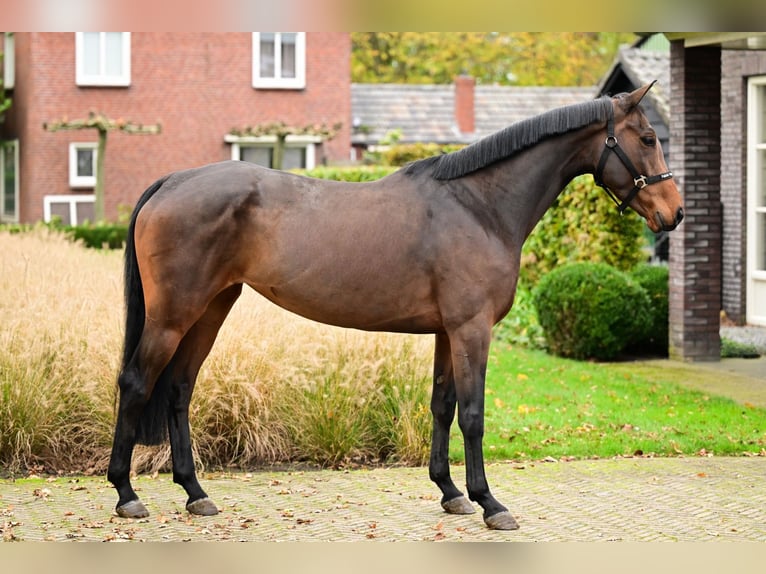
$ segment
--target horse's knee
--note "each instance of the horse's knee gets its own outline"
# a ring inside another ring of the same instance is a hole
[[[465,439],[478,438],[483,437],[484,431],[483,413],[474,408],[460,409],[458,424]]]
[[[432,401],[431,406],[431,411],[435,424],[439,424],[441,426],[450,426],[454,419],[455,409],[455,403],[450,404],[446,401],[442,400],[440,401]]]

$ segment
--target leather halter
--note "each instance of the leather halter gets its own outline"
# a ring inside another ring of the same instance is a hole
[[[641,175],[630,160],[624,151],[619,145],[614,132],[614,111],[609,105],[607,120],[607,137],[605,141],[605,147],[599,160],[594,179],[596,184],[603,188],[607,194],[616,203],[620,215],[624,212],[640,190],[649,185],[672,178],[674,174],[670,171],[651,176]],[[603,181],[603,171],[611,152],[614,152],[633,177],[634,187],[621,202]]]

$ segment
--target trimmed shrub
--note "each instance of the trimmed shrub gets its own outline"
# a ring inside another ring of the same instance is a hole
[[[411,162],[437,155],[449,153],[465,147],[461,145],[445,145],[433,143],[413,143],[411,144],[399,144],[393,145],[380,153],[382,162],[386,165],[395,166],[403,166]]]
[[[632,269],[646,257],[643,248],[646,242],[643,229],[645,225],[642,219],[630,211],[621,216],[613,204],[593,181],[592,176],[587,175],[573,179],[544,215],[524,244],[520,280],[534,286],[540,278],[554,269],[567,263],[583,261],[602,262],[624,271]]]
[[[631,349],[640,352],[646,352],[667,354],[668,350],[669,336],[668,316],[669,312],[668,279],[669,275],[668,268],[664,266],[654,266],[646,264],[641,264],[630,272],[631,277],[645,290],[649,298],[649,306],[644,314],[645,320],[636,339],[631,345]],[[630,302],[626,301],[626,305],[630,307]]]
[[[121,249],[124,245],[126,241],[128,229],[128,224],[102,222],[97,224],[86,224],[75,226],[64,227],[64,233],[71,239],[75,241],[82,241],[86,247],[100,249]]]
[[[613,359],[634,339],[642,327],[645,310],[649,304],[649,299],[644,289],[627,274],[602,263],[591,263],[583,262],[565,265],[545,275],[534,290],[534,301],[549,350],[556,355],[578,359],[591,359],[606,360]]]
[[[315,178],[339,181],[354,182],[374,181],[395,172],[398,168],[387,166],[366,166],[332,167],[322,166],[308,170],[302,169],[290,170],[294,173]]]

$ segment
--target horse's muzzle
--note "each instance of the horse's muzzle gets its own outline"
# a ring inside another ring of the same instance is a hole
[[[679,207],[675,215],[674,219],[671,223],[667,223],[662,216],[661,212],[657,212],[655,218],[660,228],[664,231],[672,231],[680,224],[684,217],[684,212],[683,207]]]

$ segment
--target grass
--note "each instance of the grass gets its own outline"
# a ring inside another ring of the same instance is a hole
[[[659,363],[651,370],[637,368],[629,363],[589,363],[556,358],[542,352],[496,345],[490,360],[486,396],[486,423],[485,446],[489,459],[533,459],[570,457],[577,458],[644,455],[670,456],[677,455],[725,455],[766,454],[766,410],[682,387],[681,381],[690,374],[684,369],[665,373]],[[450,456],[462,460],[460,436],[455,434]]]
[[[359,332],[320,325],[284,312],[248,289],[235,306],[201,372],[190,408],[195,457],[201,467],[226,468],[299,461],[328,466],[379,462],[416,465],[427,462],[431,422],[429,403],[433,342],[431,337]],[[111,445],[123,318],[121,253],[85,249],[53,231],[40,229],[21,234],[0,233],[0,472],[19,474],[30,470],[104,473]],[[671,455],[762,453],[766,442],[766,411],[695,392],[679,386],[689,371],[635,369],[623,364],[596,364],[563,360],[499,340],[493,346],[487,387],[485,452],[487,460],[528,459],[646,454]],[[169,447],[139,447],[134,457],[134,471],[168,470]],[[462,443],[455,423],[451,450],[454,460],[462,460]]]

